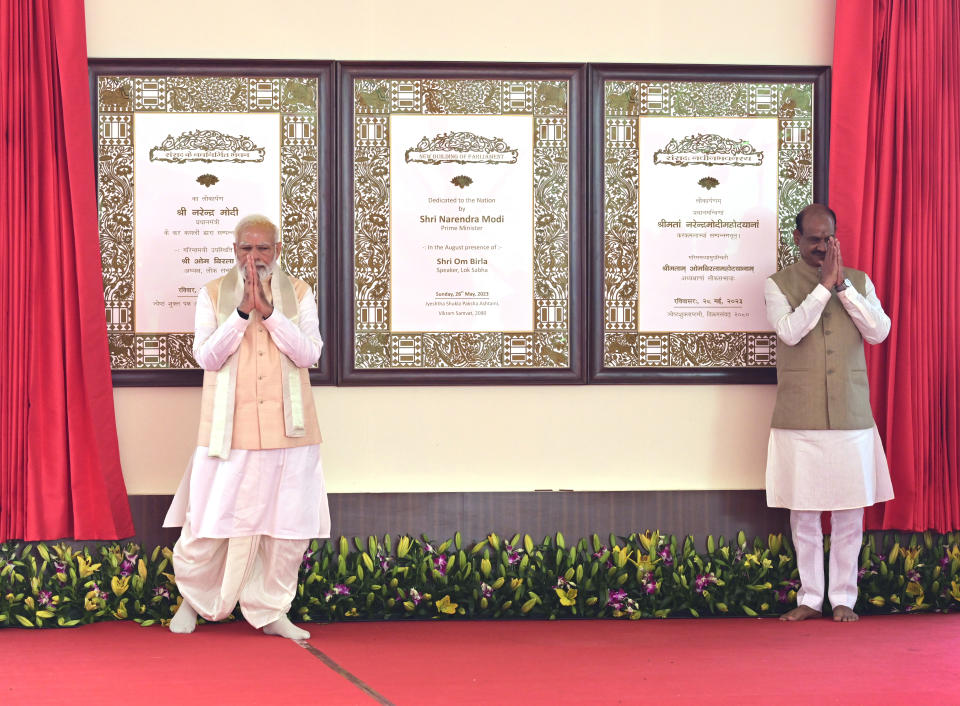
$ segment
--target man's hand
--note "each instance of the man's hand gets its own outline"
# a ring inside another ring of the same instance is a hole
[[[253,281],[254,306],[263,319],[267,318],[273,313],[274,307],[268,301],[264,291],[262,282],[253,263],[253,258],[251,255],[250,260],[250,267],[252,271],[251,281]]]
[[[840,270],[838,261],[839,255],[839,250],[835,238],[831,238],[828,242],[825,256],[821,268],[821,272],[820,283],[829,290],[835,286],[838,274]]]
[[[844,288],[846,279],[839,242],[835,237],[832,241],[836,248],[837,268],[837,277],[834,285],[842,288]]]
[[[255,267],[252,262],[252,258],[248,257],[243,260],[240,266],[244,268],[245,273],[243,297],[237,308],[243,313],[249,315],[256,305],[256,299],[254,283],[259,281]]]

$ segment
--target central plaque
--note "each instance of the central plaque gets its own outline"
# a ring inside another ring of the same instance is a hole
[[[347,63],[342,73],[342,180],[343,227],[342,271],[349,274],[343,292],[344,354],[341,379],[346,383],[577,382],[583,381],[581,332],[576,311],[581,288],[577,202],[580,131],[580,83],[582,67],[548,66],[524,68],[493,65],[446,68],[428,65],[389,66]]]

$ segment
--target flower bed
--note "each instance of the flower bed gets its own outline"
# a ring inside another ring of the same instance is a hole
[[[577,618],[624,618],[721,615],[774,616],[794,606],[798,581],[793,549],[788,539],[776,534],[748,543],[742,531],[734,542],[708,537],[703,551],[698,551],[692,539],[647,532],[626,537],[590,537],[568,544],[560,533],[536,543],[528,534],[504,538],[494,534],[468,547],[458,535],[439,544],[422,537],[374,537],[312,542],[302,562],[300,582],[291,612],[297,621],[418,619]],[[171,549],[158,547],[147,553],[134,544],[74,549],[65,544],[0,544],[0,626],[45,627],[131,619],[143,625],[167,624],[180,602],[171,566]],[[856,608],[861,614],[960,611],[960,533],[868,534],[861,553],[860,592]]]

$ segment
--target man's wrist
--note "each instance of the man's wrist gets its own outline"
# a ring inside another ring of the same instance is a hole
[[[835,285],[834,290],[838,293],[843,291],[847,289],[850,285],[849,281],[845,279],[841,282]]]

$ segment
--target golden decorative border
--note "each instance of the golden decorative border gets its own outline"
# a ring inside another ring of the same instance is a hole
[[[97,83],[98,205],[105,306],[111,362],[113,370],[190,369],[198,367],[192,357],[193,333],[136,334],[134,268],[136,254],[134,244],[134,114],[139,113],[254,113],[279,112],[278,126],[281,136],[280,178],[282,259],[286,270],[308,283],[316,291],[318,280],[318,192],[319,186],[318,79],[307,77],[171,76],[101,75]]]
[[[798,256],[792,238],[794,214],[813,200],[813,83],[641,81],[605,81],[604,86],[604,328],[603,366],[607,368],[770,368],[776,365],[776,335],[769,332],[642,332],[636,330],[638,303],[638,148],[640,117],[778,117],[778,224],[777,261],[779,270],[794,262]]]
[[[542,368],[570,367],[570,212],[569,86],[567,81],[440,79],[388,79],[371,77],[355,79],[353,88],[354,224],[354,364],[357,369]],[[532,115],[535,129],[533,169],[534,209],[534,330],[518,332],[392,332],[390,325],[390,178],[389,115],[393,114],[450,115]]]

